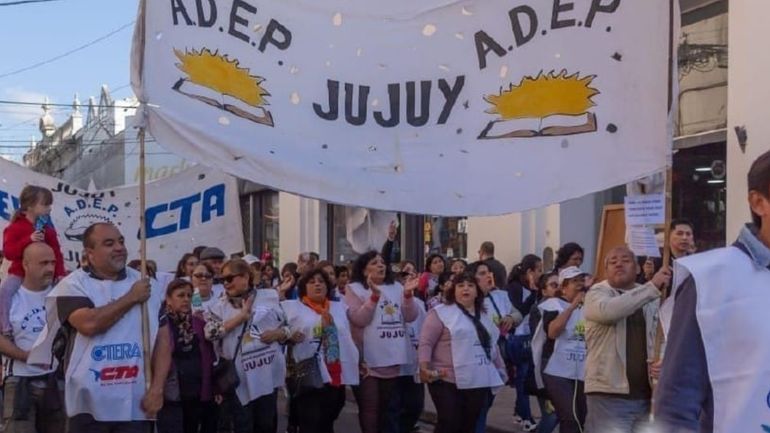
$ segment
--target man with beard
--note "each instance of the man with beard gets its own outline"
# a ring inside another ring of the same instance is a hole
[[[149,279],[142,279],[139,272],[126,267],[127,252],[123,237],[117,227],[108,223],[98,223],[89,227],[84,234],[83,244],[89,266],[70,274],[57,285],[46,299],[47,320],[48,326],[44,338],[39,339],[30,356],[30,362],[44,364],[50,361],[55,337],[60,336],[67,344],[63,359],[65,374],[65,405],[69,419],[69,431],[81,433],[148,433],[152,427],[152,421],[163,402],[163,389],[171,361],[171,345],[167,326],[159,329],[158,318],[163,292],[159,287],[151,287]],[[151,388],[145,391],[145,366],[143,358],[141,305],[144,301],[148,304],[152,358]]]

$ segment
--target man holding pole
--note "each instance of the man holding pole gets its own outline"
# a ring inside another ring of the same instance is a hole
[[[745,226],[732,246],[691,256],[677,260],[673,314],[655,400],[655,417],[662,433],[716,432],[725,433],[758,431],[770,432],[770,350],[766,343],[770,338],[770,331],[765,318],[770,307],[770,198],[770,150],[754,161],[748,174],[748,197],[753,223]]]
[[[158,315],[164,291],[156,287],[151,289],[149,280],[141,278],[139,273],[126,267],[127,253],[121,233],[113,224],[97,223],[85,230],[83,244],[89,267],[72,272],[53,289],[46,302],[48,325],[45,335],[41,337],[30,355],[30,362],[50,363],[52,348],[56,346],[54,340],[65,340],[66,348],[63,361],[65,370],[65,405],[69,419],[69,431],[80,433],[150,433],[153,418],[163,404],[163,388],[171,361],[170,337],[165,326],[159,330]],[[148,304],[150,341],[154,347],[143,348],[141,305],[144,301]],[[151,364],[146,358],[148,353],[152,353]],[[146,377],[151,374],[152,381],[146,384]]]
[[[650,282],[640,285],[636,283],[637,265],[634,254],[629,248],[623,246],[611,249],[605,259],[607,279],[593,286],[586,295],[584,308],[585,328],[585,339],[587,350],[585,385],[587,407],[586,432],[599,433],[635,433],[643,431],[648,426],[651,392],[648,368],[648,360],[652,358],[661,288],[670,282],[671,274],[667,266],[656,273]]]

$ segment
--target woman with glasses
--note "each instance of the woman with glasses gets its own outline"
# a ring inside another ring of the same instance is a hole
[[[418,316],[418,307],[413,297],[417,284],[417,278],[408,279],[406,286],[394,281],[393,273],[381,255],[375,251],[371,251],[358,257],[353,266],[351,281],[345,293],[345,302],[348,306],[353,338],[362,356],[360,387],[353,387],[359,410],[359,420],[362,433],[391,433],[387,426],[387,411],[393,390],[400,375],[402,367],[409,364],[410,343],[405,323],[415,321]]]
[[[212,373],[215,356],[213,346],[204,336],[205,321],[200,317],[192,314],[191,303],[193,288],[189,281],[182,279],[175,279],[168,285],[165,301],[165,318],[172,337],[172,364],[168,375],[164,392],[164,405],[158,416],[157,426],[159,433],[216,433],[218,408],[214,400],[212,385]]]
[[[296,382],[289,380],[287,384],[292,401],[291,407],[300,433],[332,433],[334,424],[345,403],[345,385],[358,385],[359,381],[358,363],[359,353],[352,338],[346,305],[333,299],[332,284],[323,268],[317,267],[301,277],[298,284],[298,300],[284,300],[281,304],[287,316],[289,326],[293,332],[304,337],[291,346],[292,359],[298,363],[311,358],[316,359],[323,378],[324,386],[319,389],[300,388]]]
[[[213,290],[213,280],[214,274],[213,269],[210,265],[201,263],[195,266],[190,278],[194,290],[192,300],[192,307],[193,313],[200,315],[207,311],[218,300]]]
[[[222,275],[225,292],[210,308],[205,330],[207,339],[218,342],[216,346],[219,356],[233,361],[240,382],[236,389],[223,394],[223,409],[232,415],[234,433],[275,433],[277,426],[277,389],[284,385],[286,368],[282,345],[290,336],[289,328],[285,326],[285,317],[280,307],[278,295],[274,289],[255,290],[252,270],[244,260],[236,259],[223,264]]]

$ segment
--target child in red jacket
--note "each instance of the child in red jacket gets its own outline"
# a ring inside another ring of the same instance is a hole
[[[22,190],[19,198],[20,207],[13,216],[10,223],[3,232],[3,251],[6,260],[11,262],[7,277],[0,285],[0,330],[3,335],[9,335],[12,331],[9,319],[11,300],[20,287],[24,277],[23,258],[24,249],[33,242],[45,242],[53,249],[56,260],[54,283],[65,275],[64,262],[57,236],[57,232],[51,222],[50,213],[53,200],[53,196],[50,190],[39,186],[29,185]]]

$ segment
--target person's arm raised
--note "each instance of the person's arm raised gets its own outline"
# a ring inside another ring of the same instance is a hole
[[[150,296],[150,292],[151,288],[149,279],[143,279],[135,282],[127,293],[113,302],[101,307],[91,308],[81,308],[74,311],[70,314],[67,320],[76,330],[79,333],[87,337],[98,335],[104,333],[117,323],[128,311],[136,305],[146,301]]]

